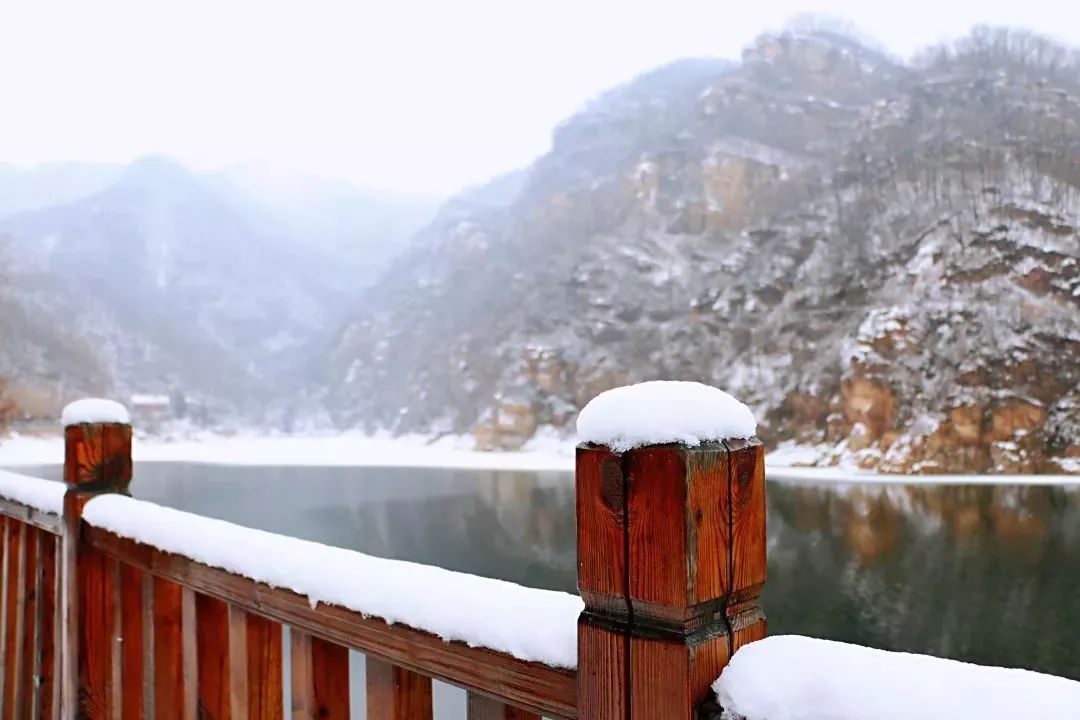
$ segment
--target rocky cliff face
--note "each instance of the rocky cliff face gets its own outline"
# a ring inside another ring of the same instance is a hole
[[[835,447],[823,463],[843,457],[866,467],[905,472],[1039,472],[1080,467],[1080,424],[1080,74],[1076,53],[1030,35],[982,30],[953,48],[941,48],[914,64],[903,64],[843,36],[823,32],[764,37],[746,51],[740,64],[692,60],[663,68],[601,97],[554,132],[552,151],[531,167],[516,190],[484,203],[462,198],[419,235],[370,294],[363,311],[341,336],[332,357],[330,406],[342,424],[474,433],[480,447],[518,447],[542,425],[569,426],[582,404],[599,391],[627,382],[658,378],[696,379],[725,387],[754,406],[770,444],[787,439]]]

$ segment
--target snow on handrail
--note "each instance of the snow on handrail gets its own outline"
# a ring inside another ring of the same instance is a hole
[[[713,687],[725,717],[752,720],[866,720],[906,720],[915,716],[923,720],[1014,720],[1021,717],[1043,720],[1075,720],[1080,714],[1080,682],[1026,670],[982,666],[923,655],[885,651],[845,643],[798,636],[774,636],[746,645],[738,650]]]
[[[0,497],[22,504],[43,512],[60,515],[62,510],[65,486],[61,483],[2,470],[0,470]]]
[[[503,652],[516,658],[562,668],[577,667],[577,620],[584,603],[575,595],[532,588],[415,563],[379,558],[348,550],[250,528],[165,507],[119,495],[103,495],[90,500],[83,512],[83,519],[91,525],[150,546],[275,587],[307,596],[313,608],[319,603],[332,604],[394,624],[398,623],[436,635],[443,639]]]

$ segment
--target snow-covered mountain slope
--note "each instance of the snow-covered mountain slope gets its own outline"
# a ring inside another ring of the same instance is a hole
[[[767,441],[833,442],[839,455],[882,470],[1035,472],[1060,469],[1059,458],[1080,455],[1080,67],[1076,52],[1020,32],[983,30],[907,65],[849,38],[825,31],[761,37],[738,65],[692,60],[660,69],[601,97],[556,130],[551,151],[528,170],[520,189],[505,204],[440,215],[370,292],[331,357],[329,402],[340,423],[411,430],[473,431],[481,447],[517,447],[544,423],[566,427],[589,398],[611,386],[647,379],[693,379],[721,386],[755,407]]]
[[[145,158],[129,166],[114,182],[84,198],[0,217],[0,249],[5,259],[5,292],[0,324],[6,324],[0,355],[0,376],[20,385],[40,388],[45,395],[87,392],[182,392],[228,414],[239,412],[260,420],[297,401],[316,353],[343,321],[343,308],[352,307],[362,285],[376,274],[363,275],[365,247],[379,246],[385,255],[400,243],[411,219],[402,212],[403,229],[365,237],[352,217],[323,212],[320,227],[299,217],[287,223],[276,210],[297,212],[328,197],[317,188],[285,209],[275,203],[279,198],[251,187],[228,184],[221,176],[200,176],[165,158]]]

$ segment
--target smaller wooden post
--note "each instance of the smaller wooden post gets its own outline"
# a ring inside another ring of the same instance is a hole
[[[692,447],[676,444],[652,445],[616,453],[604,445],[579,444],[576,463],[578,585],[586,607],[579,620],[578,699],[580,716],[592,720],[690,720],[708,694],[709,688],[738,647],[765,635],[765,617],[756,603],[765,580],[765,498],[763,446],[757,439],[705,443]]]
[[[65,720],[80,718],[112,718],[114,704],[111,653],[115,633],[113,574],[105,558],[80,544],[82,510],[90,498],[103,493],[127,493],[132,475],[132,429],[123,406],[105,401],[93,400],[71,404],[64,412],[65,455],[64,478],[66,488],[63,511],[61,606],[62,629],[61,717]]]

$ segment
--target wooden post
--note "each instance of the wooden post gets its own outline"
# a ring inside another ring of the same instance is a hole
[[[707,443],[693,447],[674,444],[641,447],[619,454],[604,446],[583,443],[576,450],[578,585],[586,607],[579,620],[578,699],[580,716],[592,720],[690,720],[708,694],[709,688],[738,647],[765,635],[765,618],[757,603],[766,576],[764,450],[757,439]]]
[[[61,716],[66,720],[78,718],[110,718],[119,699],[114,697],[111,656],[115,622],[113,586],[115,579],[102,555],[80,545],[82,509],[92,497],[104,493],[126,493],[132,477],[131,441],[132,431],[130,424],[126,422],[83,422],[66,425],[64,479],[66,486],[63,513],[61,605],[62,667],[60,688]]]

